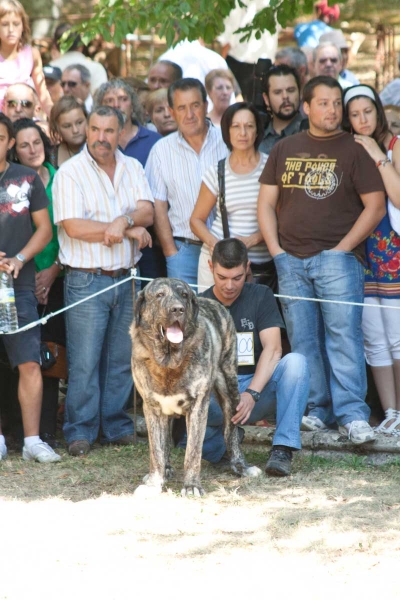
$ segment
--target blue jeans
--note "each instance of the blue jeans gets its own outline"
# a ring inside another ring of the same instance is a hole
[[[328,425],[336,422],[342,426],[354,420],[369,420],[370,411],[365,401],[367,385],[362,331],[361,327],[362,307],[280,298],[292,351],[301,353],[307,358],[311,373],[310,398],[308,406],[309,414],[317,417]],[[274,258],[279,280],[279,293],[284,295],[356,302],[363,302],[364,275],[363,266],[351,252],[325,251],[304,260],[282,252]]]
[[[273,440],[273,445],[283,445],[295,449],[301,449],[300,423],[307,404],[309,389],[309,372],[306,359],[302,355],[292,353],[283,357],[277,365],[270,380],[261,393],[261,397],[252,410],[248,423],[252,423],[266,418],[271,421],[276,420],[276,430]],[[221,409],[216,399],[212,395],[210,402],[205,436],[203,445],[202,458],[212,463],[219,462],[226,450],[223,434],[223,417]],[[253,378],[253,374],[248,375],[238,375],[238,382],[239,392],[243,393]],[[186,436],[177,446],[186,448]]]
[[[197,285],[198,264],[201,247],[201,245],[190,244],[187,242],[182,242],[176,239],[175,242],[178,252],[172,256],[166,257],[167,269],[168,277],[173,278],[177,278],[182,280],[189,284]],[[195,293],[197,293],[197,288],[194,288]]]
[[[161,277],[166,277],[167,275],[165,258],[161,248],[153,241],[153,248],[147,247],[141,249],[142,256],[137,264],[140,268],[140,277],[153,279]],[[144,288],[149,282],[143,280],[141,287]]]
[[[91,445],[98,436],[100,425],[106,442],[114,441],[133,432],[133,424],[125,409],[132,391],[133,384],[130,365],[131,357],[131,342],[129,331],[133,316],[132,303],[132,282],[129,281],[65,312],[67,340],[67,352],[69,371],[68,389],[65,408],[64,433],[67,443],[85,438]],[[115,278],[78,271],[69,271],[65,277],[65,304],[69,305],[109,286],[125,277]]]

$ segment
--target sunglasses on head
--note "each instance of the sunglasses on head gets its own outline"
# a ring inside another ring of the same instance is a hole
[[[73,81],[62,81],[61,84],[62,88],[68,87],[73,88],[77,86],[77,82]]]
[[[19,104],[23,108],[32,108],[33,104],[35,104],[31,101],[27,100],[7,100],[6,102],[8,107],[11,108],[16,108]]]

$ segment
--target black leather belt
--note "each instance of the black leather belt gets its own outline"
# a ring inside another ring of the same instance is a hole
[[[129,271],[128,269],[106,270],[99,268],[77,268],[68,266],[66,271],[78,271],[92,273],[99,275],[108,276],[114,278],[120,277],[126,275]]]
[[[181,242],[186,243],[188,243],[192,245],[200,245],[200,247],[203,243],[203,242],[196,240],[190,239],[188,238],[175,236],[174,239]]]

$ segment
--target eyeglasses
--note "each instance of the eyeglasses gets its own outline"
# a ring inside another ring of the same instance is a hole
[[[27,100],[7,100],[6,102],[8,107],[11,108],[16,108],[19,104],[23,108],[32,108],[33,104],[35,104],[31,101]]]
[[[328,61],[332,63],[333,64],[335,64],[339,62],[339,59],[337,58],[322,58],[321,60],[320,58],[318,62],[321,64],[326,64]]]
[[[77,86],[77,82],[73,81],[62,81],[61,83],[61,87],[63,88],[67,87],[67,86],[71,88],[75,88]]]

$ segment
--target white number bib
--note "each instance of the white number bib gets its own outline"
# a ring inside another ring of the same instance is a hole
[[[253,332],[237,332],[237,343],[238,365],[241,366],[251,366],[255,365],[254,350],[254,339]]]

